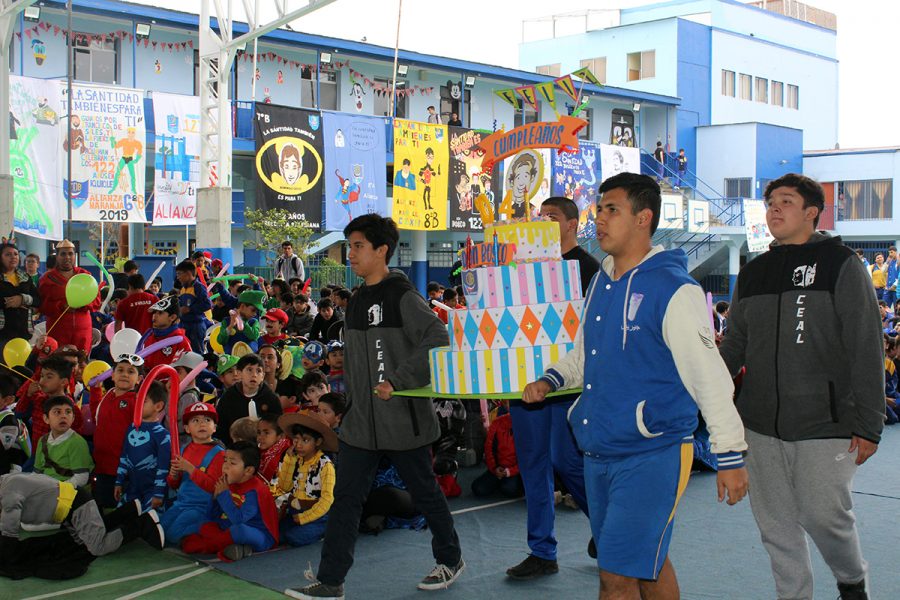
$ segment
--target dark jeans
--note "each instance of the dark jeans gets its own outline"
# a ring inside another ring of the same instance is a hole
[[[488,471],[486,471],[473,481],[471,486],[473,494],[478,497],[483,497],[492,495],[499,490],[505,496],[511,498],[518,498],[524,494],[524,489],[521,477],[519,474],[510,477],[500,478]]]
[[[429,446],[403,451],[376,451],[353,447],[341,441],[334,494],[335,499],[330,511],[318,573],[318,580],[328,585],[341,585],[354,561],[353,555],[364,503],[369,493],[381,456],[387,456],[396,467],[401,478],[407,486],[416,506],[424,516],[433,535],[432,544],[433,555],[437,563],[455,567],[461,559],[460,544],[447,503],[434,477]]]

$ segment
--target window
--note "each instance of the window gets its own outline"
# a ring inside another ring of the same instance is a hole
[[[593,108],[586,108],[579,113],[578,117],[587,121],[587,126],[581,129],[578,134],[578,139],[588,140],[592,139],[592,132],[593,112]]]
[[[539,111],[536,111],[531,105],[526,103],[522,100],[519,100],[519,109],[515,112],[514,123],[514,127],[518,127],[526,124],[538,122],[539,118]],[[541,107],[539,103],[537,107]]]
[[[454,264],[457,258],[457,254],[453,249],[453,242],[437,242],[429,244],[429,249],[427,253],[427,260],[429,267],[436,267],[451,268]]]
[[[752,198],[752,178],[725,178],[725,198]]]
[[[655,77],[655,50],[638,52],[627,54],[627,81],[631,81],[651,78]]]
[[[784,84],[781,82],[773,80],[771,88],[771,104],[775,106],[784,106]]]
[[[332,68],[325,69],[320,67],[318,71],[319,77],[319,97],[316,103],[317,109],[340,111],[339,92],[339,80],[337,72]]]
[[[374,114],[377,116],[390,116],[390,93],[384,93],[380,95],[376,93],[374,97]],[[408,119],[408,97],[399,96],[395,98],[396,110],[396,118]],[[391,84],[390,78],[375,78],[375,83],[389,89]],[[397,79],[397,88],[402,91],[407,82]],[[369,92],[375,93],[374,89]]]
[[[799,87],[795,85],[788,84],[787,89],[787,107],[793,109],[799,109]]]
[[[735,71],[722,70],[722,95],[731,97],[735,97]]]
[[[306,108],[315,108],[316,82],[312,68],[301,67],[300,76],[300,106]]]
[[[755,98],[757,102],[768,103],[768,79],[756,77],[755,80]]]
[[[864,220],[892,220],[892,179],[882,180],[854,181],[837,182],[837,212],[839,221]]]
[[[740,92],[740,98],[744,100],[752,100],[752,89],[751,87],[752,79],[751,75],[745,74],[740,74],[739,78]]]
[[[537,74],[559,77],[561,72],[561,63],[555,63],[553,64],[537,66],[536,70]]]
[[[596,58],[580,60],[580,67],[588,67],[589,69],[602,84],[606,84],[606,67],[607,61],[606,57],[598,57]]]
[[[116,84],[118,79],[118,41],[112,37],[102,36],[98,37],[97,34],[84,34],[75,32],[74,37],[73,57],[74,69],[74,79],[99,83]]]

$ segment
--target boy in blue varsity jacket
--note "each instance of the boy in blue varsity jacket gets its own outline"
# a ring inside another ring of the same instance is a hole
[[[206,287],[196,278],[196,266],[186,259],[176,266],[176,277],[180,286],[178,293],[178,300],[181,324],[187,335],[193,350],[201,354],[205,353],[204,342],[206,329],[211,324],[205,314],[212,306]]]
[[[660,188],[651,177],[624,172],[601,184],[596,219],[597,235],[601,248],[609,254],[590,287],[574,349],[522,392],[525,403],[542,401],[549,391],[583,386],[583,393],[570,410],[569,421],[584,458],[584,472],[590,520],[604,592],[625,597],[677,597],[679,591],[674,571],[667,556],[675,509],[689,478],[693,453],[691,436],[696,427],[698,406],[710,428],[712,447],[719,460],[718,484],[719,498],[733,505],[747,493],[747,475],[741,454],[746,448],[742,423],[732,402],[733,384],[716,348],[703,292],[687,271],[685,253],[650,246],[660,216]]]
[[[171,453],[169,431],[159,422],[166,409],[168,392],[162,384],[154,382],[150,386],[143,405],[142,421],[140,429],[130,425],[126,434],[118,467],[114,491],[115,498],[120,505],[139,499],[144,511],[151,509],[162,510],[167,488],[166,479],[168,473]]]

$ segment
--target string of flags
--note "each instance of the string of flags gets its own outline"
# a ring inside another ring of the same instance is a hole
[[[598,86],[602,85],[601,83],[588,67],[583,67],[571,73],[540,84],[528,85],[498,90],[493,93],[517,109],[519,105],[517,94],[534,109],[538,110],[537,100],[538,96],[548,103],[554,111],[558,113],[556,106],[555,90],[557,86],[576,103],[579,101],[580,89],[577,91],[573,76],[581,80],[582,88],[585,82]]]
[[[133,41],[134,37],[133,32],[126,30],[118,30],[107,33],[94,34],[79,32],[74,33],[75,41],[82,44],[107,41],[113,39]],[[41,22],[19,33],[15,33],[17,39],[21,39],[23,34],[29,40],[36,39],[40,36],[52,32],[55,37],[61,36],[68,37],[70,32],[65,28],[45,22]],[[190,40],[179,42],[165,42],[146,39],[136,41],[138,45],[171,52],[182,51],[194,48],[194,42]]]
[[[348,62],[344,64],[348,67],[351,83],[353,85],[361,85],[360,80],[378,95],[382,96],[390,94],[391,85],[376,81],[357,71],[350,67]],[[417,94],[424,95],[431,95],[434,91],[434,86],[426,87],[415,85],[407,88],[397,89],[395,94],[399,97],[405,97]]]

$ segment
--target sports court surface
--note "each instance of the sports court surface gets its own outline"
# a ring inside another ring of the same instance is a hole
[[[441,599],[542,600],[598,597],[597,567],[585,552],[590,535],[587,520],[578,512],[558,506],[559,574],[528,582],[511,582],[503,575],[506,568],[525,558],[525,502],[471,498],[467,484],[482,471],[472,468],[461,473],[465,495],[451,501],[468,568],[452,588],[438,592],[418,592],[415,584],[433,567],[429,532],[387,531],[378,536],[361,536],[357,545],[356,562],[346,581],[348,599],[422,599],[432,594]],[[282,589],[304,584],[303,573],[309,564],[317,565],[321,544],[299,549],[282,549],[229,564],[192,560],[174,551],[156,552],[138,541],[111,556],[95,560],[86,576],[65,582],[0,580],[0,600],[50,598],[103,600],[110,599],[254,599],[283,598]],[[704,473],[693,476],[678,511],[670,555],[677,571],[684,600],[763,600],[775,597],[768,562],[746,501],[733,508],[715,503],[715,475]],[[864,551],[870,566],[872,600],[900,599],[896,552],[900,521],[900,428],[887,428],[879,452],[857,474],[853,495]],[[815,551],[816,600],[832,600],[838,596],[830,571]]]

